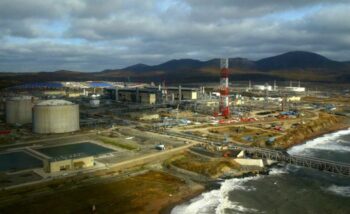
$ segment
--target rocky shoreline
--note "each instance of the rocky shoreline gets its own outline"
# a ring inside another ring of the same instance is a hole
[[[240,178],[250,177],[260,175],[267,175],[269,174],[269,170],[271,166],[266,166],[268,167],[265,167],[260,170],[258,170],[243,172],[241,174],[233,176],[228,176],[222,177],[219,179],[208,182],[203,182],[199,184],[203,186],[203,189],[199,191],[194,191],[193,193],[186,196],[177,201],[168,204],[162,208],[161,209],[160,213],[163,214],[170,214],[173,208],[177,206],[187,202],[195,198],[205,192],[220,188],[220,182],[227,179]]]
[[[306,142],[311,140],[322,136],[326,134],[331,134],[329,133],[337,132],[342,130],[346,130],[350,128],[349,124],[338,124],[326,130],[315,133],[314,134],[307,137],[302,140],[294,142],[296,143],[290,146],[285,148],[286,150],[294,146],[300,145],[306,143]]]
[[[198,196],[204,192],[206,192],[220,187],[220,183],[219,185],[220,180],[216,180],[216,181],[204,183],[200,184],[204,186],[203,190],[194,192],[191,194],[175,202],[168,204],[164,207],[162,208],[160,213],[165,214],[171,213],[171,210],[175,207],[179,205],[187,202]],[[325,130],[321,130],[313,133],[312,135],[308,136],[302,140],[294,142],[293,144],[288,146],[288,147],[283,148],[286,150],[294,146],[306,143],[308,141],[319,137],[323,135],[339,131],[348,129],[350,128],[349,123],[349,121],[345,121],[347,122],[336,124],[331,127],[327,127],[327,129]],[[262,174],[267,175],[269,174],[269,170],[274,165],[270,166],[266,166],[261,170],[257,172],[252,172],[254,171],[243,173],[240,175],[224,177],[222,177],[223,179],[242,178],[246,177],[257,176],[257,174]]]

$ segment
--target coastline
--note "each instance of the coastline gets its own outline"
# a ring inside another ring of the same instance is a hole
[[[170,214],[173,208],[184,203],[189,201],[195,198],[205,192],[207,192],[214,189],[216,189],[221,186],[217,183],[220,180],[217,180],[206,183],[198,183],[204,187],[203,189],[192,192],[192,194],[189,194],[183,197],[181,197],[181,199],[167,204],[161,208],[159,213],[162,214]],[[256,173],[252,172],[246,172],[239,175],[226,178],[223,180],[235,178],[240,178],[251,177],[256,176],[260,174],[268,174],[268,170],[267,169],[271,167],[269,166],[265,167]]]
[[[192,193],[180,198],[179,200],[176,200],[167,204],[160,209],[159,213],[162,214],[170,214],[173,208],[177,206],[193,199],[202,194],[202,193],[207,191],[211,189],[209,188],[204,187],[203,189],[199,190],[197,190],[193,192]]]
[[[309,136],[304,138],[304,139],[297,141],[291,145],[286,146],[284,149],[287,150],[295,146],[300,145],[306,143],[306,142],[322,136],[326,134],[328,134],[340,131],[349,129],[350,127],[350,125],[348,124],[340,124],[333,128],[329,128],[329,129],[313,133],[313,134]]]
[[[295,146],[303,144],[310,140],[320,137],[326,134],[334,133],[342,130],[346,130],[350,128],[349,124],[347,124],[343,123],[336,126],[323,131],[316,132],[302,140],[296,142],[292,145],[289,146],[285,148],[286,150]],[[177,201],[172,202],[164,206],[160,211],[161,214],[170,214],[173,208],[179,205],[189,201],[198,196],[204,192],[206,192],[212,189],[213,188],[208,188],[208,186],[203,184],[204,188],[202,190],[194,192],[193,193],[186,196]],[[256,176],[256,174],[248,173],[247,175],[239,176],[237,176],[237,178],[241,177],[252,176]],[[270,167],[265,167],[264,169],[265,171]],[[233,177],[236,178],[236,176]]]

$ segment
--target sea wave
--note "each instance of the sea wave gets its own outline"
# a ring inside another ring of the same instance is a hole
[[[283,168],[271,168],[269,172],[269,175],[275,175],[282,174],[286,174],[288,173],[288,169],[285,167]]]
[[[350,197],[350,186],[344,186],[332,185],[324,189],[328,192],[338,195],[345,197]]]
[[[225,213],[225,210],[229,210],[238,213],[261,213],[260,211],[253,208],[248,208],[243,206],[237,202],[229,200],[229,193],[235,190],[248,191],[255,191],[256,188],[245,184],[249,181],[256,180],[265,177],[265,175],[259,175],[257,176],[241,178],[235,178],[226,180],[221,183],[220,189],[210,191],[202,194],[186,203],[177,206],[172,210],[172,214],[210,214],[214,213],[219,214]],[[286,169],[282,169],[272,168],[271,172],[273,175],[282,174],[288,173]]]
[[[199,214],[214,213],[219,214],[224,213],[225,209],[234,210],[240,212],[258,212],[257,210],[250,208],[244,207],[238,203],[229,200],[229,193],[234,190],[255,191],[255,188],[244,185],[247,181],[259,179],[263,176],[256,176],[254,177],[236,178],[225,180],[221,185],[220,189],[211,191],[204,193],[197,197],[193,199],[188,203],[177,206],[172,210],[171,214]]]
[[[335,142],[340,143],[347,143],[348,141],[340,139],[339,139]]]
[[[219,214],[227,212],[240,213],[260,213],[262,212],[253,208],[246,207],[229,197],[230,193],[235,190],[246,191],[256,191],[256,188],[246,183],[252,180],[262,179],[266,175],[258,175],[260,176],[250,177],[229,179],[222,182],[220,188],[218,189],[203,193],[199,196],[183,204],[177,206],[170,212],[173,214],[210,214],[214,213]],[[348,129],[325,135],[310,141],[302,145],[296,146],[288,150],[288,154],[296,154],[298,155],[310,152],[317,149],[322,149],[342,151],[349,151],[349,142],[341,139],[342,135],[350,135],[350,129]],[[297,171],[302,167],[288,165],[282,168],[272,168],[267,176],[278,176],[282,174],[293,173],[291,172]],[[350,187],[346,186],[339,186],[333,185],[324,189],[326,191],[346,197],[350,197]]]
[[[337,151],[350,152],[350,147],[346,145],[342,145],[347,141],[341,140],[341,143],[338,138],[345,135],[349,135],[350,133],[350,129],[346,129],[348,130],[343,130],[336,132],[328,134],[326,134],[318,138],[308,141],[304,144],[295,146],[289,149],[288,152],[289,154],[294,155],[307,154],[311,154],[316,150],[332,150]]]

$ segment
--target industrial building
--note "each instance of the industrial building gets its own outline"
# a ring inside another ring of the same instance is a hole
[[[79,105],[68,101],[62,100],[47,100],[39,103],[34,106],[33,115],[33,132],[42,134],[59,133],[73,132],[79,130]]]
[[[176,87],[161,87],[150,86],[142,88],[137,87],[133,88],[120,88],[110,89],[108,88],[104,89],[105,95],[110,98],[120,102],[136,103],[147,104],[155,104],[167,102],[183,101],[188,100],[186,101],[197,100],[198,98],[198,88]]]
[[[32,110],[34,103],[34,101],[33,97],[29,96],[24,96],[20,97],[16,97],[10,98],[6,100],[6,122],[10,124],[24,124],[31,123],[32,121]]]
[[[72,156],[66,157],[45,159],[44,162],[44,171],[48,173],[71,170],[76,170],[94,166],[94,158],[95,157],[91,156],[75,155],[77,156]]]
[[[157,103],[157,95],[160,96],[160,91],[159,91],[155,89],[149,89],[129,88],[124,88],[122,89],[115,89],[115,93],[114,91],[116,101],[127,102],[134,103],[149,104],[153,104]]]
[[[171,100],[197,100],[198,96],[198,92],[196,88],[189,88],[180,86],[178,87],[168,87],[165,89],[164,90],[163,94],[170,96]]]

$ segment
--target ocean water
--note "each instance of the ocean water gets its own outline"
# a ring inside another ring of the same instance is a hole
[[[314,170],[288,165],[272,168],[269,175],[261,175],[253,177],[239,178],[226,180],[221,183],[220,188],[206,192],[195,198],[183,204],[177,206],[172,210],[171,214],[198,214],[215,213],[219,214],[244,213],[288,213],[292,214],[299,213],[313,213],[317,214],[328,213],[350,213],[350,178],[324,173]],[[304,155],[350,163],[350,129],[336,132],[309,141],[304,144],[289,149],[288,153],[298,155]]]

